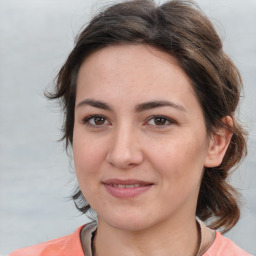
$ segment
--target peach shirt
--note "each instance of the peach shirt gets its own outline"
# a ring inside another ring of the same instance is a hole
[[[89,255],[84,255],[82,247],[80,238],[80,234],[84,226],[81,226],[72,234],[40,244],[22,249],[19,249],[10,254],[9,256],[91,256]],[[249,254],[237,246],[237,245],[227,238],[226,238],[216,231],[216,238],[212,244],[209,248],[202,256],[251,256]]]

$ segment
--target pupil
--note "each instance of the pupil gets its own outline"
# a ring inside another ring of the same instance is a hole
[[[159,125],[164,125],[166,122],[165,118],[156,118],[155,121],[156,124]]]
[[[104,120],[105,121],[103,117],[96,117],[95,119],[95,123],[96,125],[100,125],[104,124]]]

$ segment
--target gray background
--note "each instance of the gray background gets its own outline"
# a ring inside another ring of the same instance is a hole
[[[85,217],[80,215],[68,198],[76,184],[72,163],[65,154],[64,144],[55,142],[60,136],[61,119],[57,105],[44,99],[43,92],[46,87],[51,85],[56,73],[67,56],[73,45],[73,40],[79,29],[106,1],[66,0],[16,0],[0,0],[0,255],[6,255],[14,249],[38,243],[64,235],[74,231],[78,226],[89,220]],[[245,85],[245,90],[240,110],[241,119],[246,123],[250,131],[249,144],[249,154],[246,160],[232,178],[232,182],[235,187],[239,188],[244,197],[241,219],[235,228],[226,235],[243,248],[252,253],[256,254],[256,171],[256,131],[256,102],[255,98],[256,90],[256,0],[199,0],[199,4],[214,23],[224,42],[224,47],[241,71]]]

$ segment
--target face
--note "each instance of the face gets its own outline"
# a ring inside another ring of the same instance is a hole
[[[208,156],[209,140],[205,126],[202,110],[188,78],[177,64],[175,58],[146,45],[123,45],[121,46],[109,46],[90,55],[81,66],[78,76],[73,139],[73,150],[75,167],[79,184],[84,195],[93,209],[97,212],[99,221],[116,228],[132,230],[142,230],[161,223],[165,223],[195,216],[196,203],[203,169]]]

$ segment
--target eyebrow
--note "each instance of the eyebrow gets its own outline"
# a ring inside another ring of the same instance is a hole
[[[164,107],[166,106],[174,108],[181,111],[186,111],[186,110],[183,106],[170,101],[162,100],[154,100],[156,101],[151,101],[143,103],[140,104],[136,106],[136,112],[140,112],[151,109],[160,107]]]
[[[164,107],[166,106],[174,108],[181,111],[185,111],[186,113],[186,109],[183,106],[170,101],[162,100],[153,100],[155,101],[151,101],[143,103],[136,105],[135,110],[137,112],[142,112],[147,110],[156,108],[160,107]],[[92,99],[86,99],[77,104],[76,108],[88,105],[97,108],[103,109],[109,111],[113,111],[112,107],[108,104],[104,102]]]
[[[108,104],[101,101],[90,99],[86,99],[77,104],[76,108],[83,106],[84,106],[88,105],[93,107],[102,109],[110,111],[112,111],[112,109]]]

